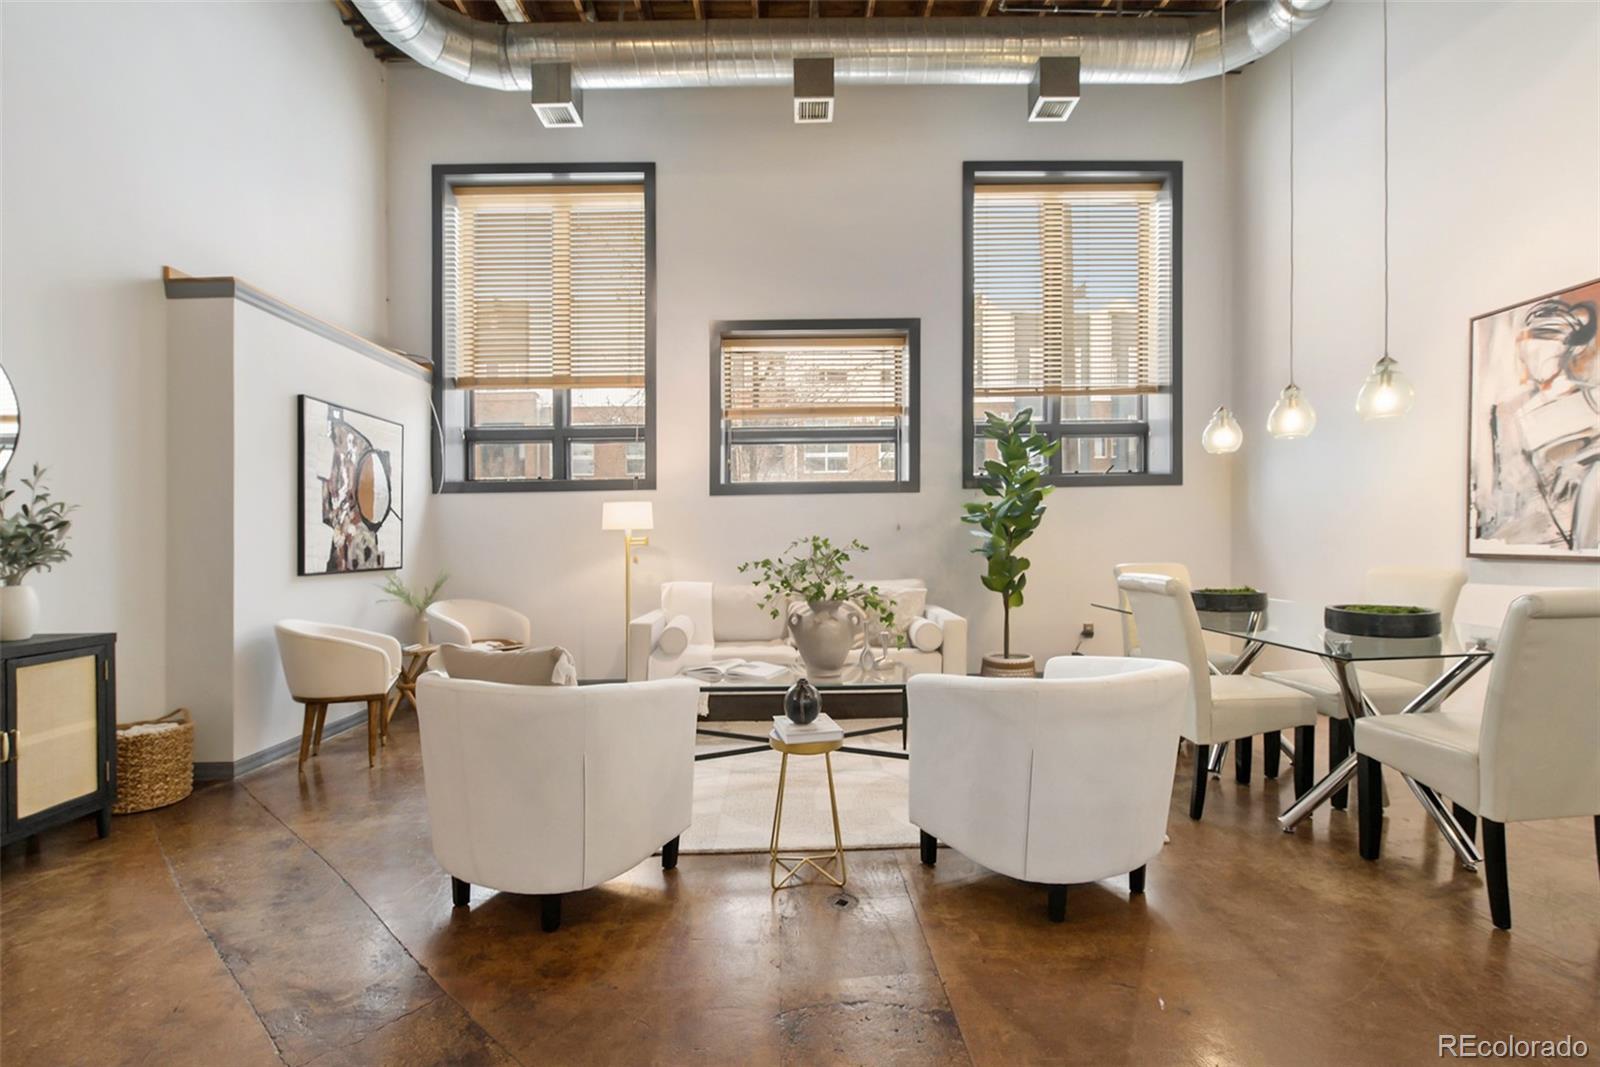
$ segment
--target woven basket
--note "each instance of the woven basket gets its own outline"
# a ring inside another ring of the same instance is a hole
[[[112,810],[115,814],[137,813],[173,804],[187,797],[193,789],[193,751],[195,730],[187,709],[181,708],[166,716],[135,723],[119,723],[117,731],[117,794]],[[128,734],[129,726],[172,724],[173,728],[145,733]]]

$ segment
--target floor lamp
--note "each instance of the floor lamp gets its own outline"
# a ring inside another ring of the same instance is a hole
[[[636,531],[648,531],[653,529],[653,504],[648,501],[603,502],[602,531],[622,531],[624,535],[624,677],[626,673],[629,656],[629,639],[631,618],[631,570],[634,548],[649,545],[649,536],[636,535]]]

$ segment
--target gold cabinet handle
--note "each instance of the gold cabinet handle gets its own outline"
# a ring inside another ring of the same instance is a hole
[[[9,762],[11,757],[11,751],[10,732],[0,731],[0,765]]]

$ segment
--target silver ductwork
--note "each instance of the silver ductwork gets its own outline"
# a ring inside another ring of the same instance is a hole
[[[474,86],[528,93],[534,63],[567,62],[574,67],[574,82],[583,89],[624,89],[788,84],[796,57],[832,56],[838,82],[852,84],[1027,85],[1040,56],[1079,56],[1083,83],[1172,84],[1208,77],[1261,58],[1317,17],[1331,0],[1246,0],[1237,15],[1231,7],[1224,47],[1217,16],[1085,17],[1081,16],[891,19],[773,19],[536,24],[496,24],[474,20],[429,0],[355,0],[355,4],[380,36],[423,66]]]

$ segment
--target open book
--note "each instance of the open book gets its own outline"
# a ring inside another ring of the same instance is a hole
[[[683,676],[711,682],[742,680],[755,681],[771,681],[786,677],[789,673],[788,668],[775,664],[737,659],[727,659],[687,668],[682,671]]]

